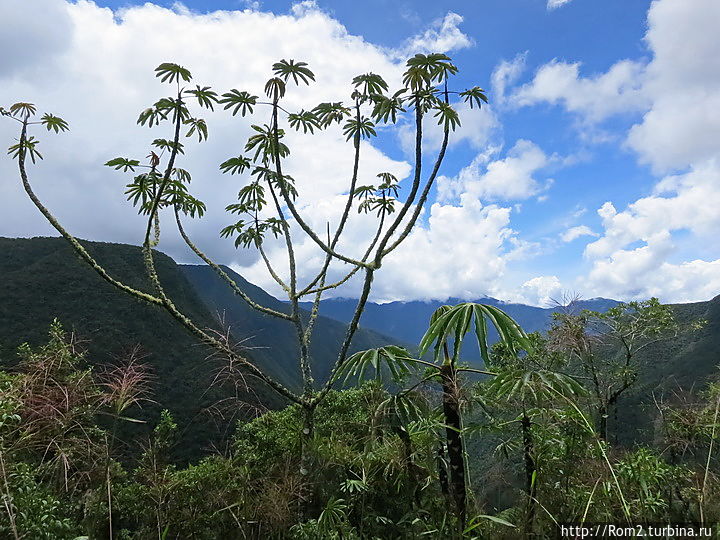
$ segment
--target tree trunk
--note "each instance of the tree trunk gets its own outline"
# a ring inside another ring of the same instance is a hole
[[[443,408],[446,427],[446,436],[450,478],[450,489],[456,512],[461,528],[464,528],[466,517],[466,485],[464,455],[464,450],[461,430],[462,425],[456,389],[457,380],[454,365],[442,365],[441,370],[443,393]]]
[[[598,408],[598,434],[601,439],[607,441],[607,426],[608,410],[606,404],[602,403]]]
[[[526,535],[530,536],[532,533],[536,510],[536,466],[533,455],[534,447],[534,443],[531,428],[532,426],[531,421],[524,410],[521,421],[523,445],[523,451],[525,470],[525,477],[526,491],[528,498],[526,520]]]
[[[311,445],[314,434],[314,421],[315,407],[306,406],[302,406],[303,420],[303,428],[301,432],[301,448],[300,473],[306,481],[306,491],[304,499],[301,503],[301,513],[304,518],[308,518],[312,507],[314,488],[311,484],[313,461],[311,453]]]

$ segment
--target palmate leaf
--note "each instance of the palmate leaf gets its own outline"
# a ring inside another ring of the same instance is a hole
[[[487,396],[495,398],[509,400],[516,397],[524,400],[531,399],[535,401],[550,398],[559,394],[568,397],[584,395],[587,391],[581,384],[571,377],[550,370],[539,370],[508,369],[499,371],[486,388]]]
[[[434,343],[435,361],[439,359],[443,344],[449,339],[453,340],[453,353],[451,361],[456,363],[465,336],[470,329],[470,325],[474,322],[474,328],[483,361],[489,363],[487,320],[491,322],[499,334],[500,340],[504,343],[513,351],[521,349],[531,352],[532,346],[525,333],[515,321],[501,310],[493,306],[474,303],[462,303],[453,307],[443,306],[437,310],[431,319],[430,327],[421,340],[419,355],[423,356]]]
[[[321,124],[326,127],[332,123],[336,121],[339,125],[342,121],[342,120],[351,114],[350,109],[346,107],[340,102],[326,102],[318,105],[312,109],[312,111],[318,119]]]
[[[433,53],[428,55],[418,54],[408,60],[406,64],[408,68],[404,75],[403,82],[413,90],[419,90],[422,86],[426,86],[433,82],[441,82],[449,76],[457,73],[458,69],[451,61],[450,57],[441,53]]]
[[[273,65],[272,69],[276,76],[286,81],[291,77],[296,85],[301,81],[309,85],[310,80],[315,81],[315,77],[312,71],[308,68],[308,64],[304,62],[296,62],[292,59],[288,61],[283,59]]]
[[[223,173],[227,173],[234,174],[243,173],[246,169],[250,168],[251,164],[249,159],[243,156],[231,158],[221,164],[220,168]]]
[[[375,94],[371,95],[369,100],[373,102],[373,109],[371,115],[376,121],[386,123],[390,122],[394,124],[397,120],[397,114],[406,110],[403,105],[408,98],[402,95],[408,92],[408,88],[402,88],[390,96],[387,96]]]
[[[363,186],[358,186],[353,192],[353,197],[358,198],[367,199],[370,195],[374,194],[376,190],[375,186],[371,185],[365,185]]]
[[[284,130],[278,129],[276,134],[278,142],[276,151],[275,136],[271,127],[266,124],[262,127],[253,124],[251,127],[257,133],[248,138],[245,148],[246,151],[250,151],[255,150],[253,161],[257,161],[258,157],[262,156],[264,163],[277,153],[281,159],[291,154],[289,149],[281,140],[284,136]]]
[[[383,181],[378,187],[378,189],[381,194],[390,195],[397,197],[400,188],[396,177],[390,173],[386,172],[383,172],[375,175]]]
[[[33,116],[36,112],[36,107],[34,104],[25,102],[19,102],[10,106],[10,112],[13,116],[17,117],[21,116],[28,117]]]
[[[348,141],[352,138],[358,135],[361,139],[370,137],[371,136],[376,136],[377,134],[374,128],[374,123],[367,118],[361,117],[359,122],[355,119],[348,119],[343,128],[343,134],[346,135],[346,141]]]
[[[245,91],[240,91],[233,89],[228,92],[223,94],[221,99],[219,99],[219,103],[224,104],[224,110],[232,108],[232,115],[235,116],[239,111],[242,117],[249,113],[252,114],[253,108],[257,102],[258,96],[252,95]]]
[[[470,89],[459,93],[466,103],[469,103],[471,110],[475,104],[479,109],[482,103],[488,103],[488,100],[485,94],[483,89],[479,87],[474,87]]]
[[[355,88],[360,88],[363,95],[367,96],[372,94],[379,95],[388,90],[388,85],[382,77],[376,74],[370,72],[362,75],[359,75],[353,78],[352,83]]]
[[[177,149],[177,154],[184,154],[184,145],[181,143],[159,138],[152,141],[151,145],[162,150],[173,151],[171,150]]]
[[[441,102],[437,105],[437,109],[434,115],[435,118],[438,118],[438,125],[442,125],[445,130],[454,131],[460,124],[460,120],[458,114],[448,103]]]
[[[161,82],[179,82],[181,78],[184,82],[189,82],[192,78],[191,74],[189,70],[175,63],[166,63],[161,64],[155,69],[156,77],[161,78]]]
[[[196,131],[200,143],[204,140],[207,140],[208,136],[208,132],[207,125],[204,119],[191,118],[183,122],[185,125],[189,125],[191,127],[185,135],[187,137],[191,137]]]
[[[148,108],[142,111],[139,116],[137,122],[140,125],[144,125],[148,122],[148,127],[152,127],[155,125],[159,125],[161,120],[165,120],[168,116],[166,112],[156,109],[158,108]]]
[[[276,77],[267,81],[264,89],[267,96],[275,101],[279,100],[281,98],[285,95],[286,87],[286,83],[281,79]]]
[[[136,170],[134,168],[140,165],[139,160],[135,160],[119,157],[107,161],[104,165],[107,166],[114,167],[115,170],[120,170],[121,168],[123,172],[127,172],[128,170],[132,171]]]
[[[144,205],[151,197],[154,189],[161,177],[157,172],[151,171],[150,172],[141,174],[135,177],[133,182],[127,185],[125,193],[127,196],[127,200],[131,201],[134,207],[139,204]]]
[[[36,163],[36,159],[44,159],[36,148],[39,141],[32,136],[31,136],[22,141],[9,147],[8,152],[7,152],[13,159],[18,158],[22,155],[27,155],[26,152],[28,153],[33,164]]]
[[[191,177],[190,173],[186,170],[181,168],[175,168],[172,171],[174,178],[180,182],[189,184],[191,181]]]
[[[211,90],[209,86],[201,88],[199,85],[196,85],[196,89],[191,90],[187,90],[183,93],[192,95],[196,97],[200,106],[214,110],[214,103],[218,103],[217,93]]]
[[[173,200],[173,204],[183,213],[193,218],[197,215],[199,218],[203,216],[206,210],[206,206],[204,202],[188,194],[184,194],[184,196],[179,196]]]
[[[53,115],[49,113],[45,113],[41,118],[41,124],[45,126],[48,131],[54,130],[57,134],[61,131],[68,131],[69,127],[67,122],[61,118]]]
[[[346,381],[354,377],[362,381],[369,367],[374,369],[376,379],[381,379],[384,365],[390,373],[395,381],[400,381],[406,375],[413,371],[415,364],[411,355],[405,348],[392,345],[358,352],[349,357],[337,372],[336,379],[344,375]]]
[[[320,130],[321,126],[319,119],[310,111],[301,110],[299,113],[290,113],[288,116],[288,121],[291,127],[298,131],[302,128],[304,134],[309,131],[312,134],[316,128]]]

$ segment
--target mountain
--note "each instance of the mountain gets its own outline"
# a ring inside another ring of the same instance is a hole
[[[222,361],[210,358],[214,351],[202,345],[162,308],[144,303],[116,289],[93,271],[62,238],[0,239],[0,366],[11,366],[17,361],[16,350],[23,341],[35,346],[46,342],[49,325],[55,317],[87,344],[87,362],[99,366],[114,363],[139,343],[154,376],[153,397],[155,401],[137,412],[140,418],[154,421],[160,408],[169,408],[181,426],[193,422],[194,441],[212,441],[213,424],[204,412],[218,401],[229,396],[226,390],[210,386]],[[233,341],[245,349],[244,353],[265,371],[290,387],[300,390],[300,376],[297,364],[297,338],[292,324],[254,311],[207,266],[178,265],[162,252],[155,252],[157,270],[168,296],[200,327],[221,330],[229,324]],[[141,250],[137,246],[81,241],[86,248],[111,275],[137,289],[150,292],[154,289],[146,277]],[[317,380],[325,381],[346,333],[346,324],[319,316],[311,352]],[[280,311],[287,311],[288,306],[226,268],[242,289],[257,302]],[[356,334],[351,350],[373,348],[398,341],[361,327]],[[285,404],[274,392],[261,385],[254,385],[252,393],[242,397],[251,405],[275,407]],[[189,443],[191,455],[201,449]]]
[[[428,327],[431,315],[439,307],[446,304],[452,305],[465,301],[460,299],[450,298],[446,302],[432,301],[425,302],[421,301],[395,302],[380,304],[368,302],[360,321],[364,327],[391,335],[405,342],[418,344]],[[490,297],[485,297],[473,301],[499,307],[515,320],[526,332],[543,331],[548,329],[552,319],[553,308],[541,308],[522,304],[506,303]],[[351,320],[357,301],[353,299],[333,298],[321,302],[321,314],[346,323]],[[603,311],[617,304],[617,301],[601,298],[578,301],[578,308]],[[479,361],[479,352],[476,344],[469,340],[464,357],[470,361]],[[490,338],[495,341],[496,335],[491,328]]]
[[[138,343],[153,374],[153,402],[145,404],[142,410],[132,412],[140,418],[154,423],[160,408],[168,408],[182,427],[192,424],[192,436],[182,441],[183,452],[187,457],[198,456],[209,441],[217,440],[217,431],[204,410],[228,395],[218,387],[209,388],[218,365],[207,359],[213,351],[199,343],[162,308],[144,303],[118,290],[104,280],[79,258],[63,238],[0,239],[0,366],[12,366],[16,360],[15,350],[23,342],[38,345],[46,342],[49,325],[55,317],[84,343],[87,349],[86,360],[100,369],[126,355]],[[140,290],[153,291],[146,277],[141,251],[136,246],[81,241],[86,248],[111,275]],[[156,267],[167,292],[180,310],[202,327],[217,326],[212,315],[173,260],[156,251]],[[276,406],[281,404],[275,395],[265,388],[258,388],[247,399],[257,405]],[[141,432],[152,426],[133,424]]]
[[[249,351],[259,364],[289,386],[299,388],[299,376],[297,363],[298,351],[295,327],[291,323],[257,311],[233,293],[229,286],[207,265],[179,265],[180,269],[195,289],[207,308],[223,321]],[[346,323],[320,315],[316,322],[310,350],[315,379],[322,382],[326,380],[346,333]],[[289,313],[289,305],[270,295],[227,267],[222,268],[252,300],[261,305],[285,313]],[[373,331],[362,327],[355,333],[350,351],[364,350],[394,343],[404,344],[402,339],[385,335],[382,328]],[[303,316],[306,321],[310,311],[303,310]]]

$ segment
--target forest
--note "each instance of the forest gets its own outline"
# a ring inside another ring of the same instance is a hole
[[[561,298],[537,328],[524,328],[503,304],[480,299],[438,305],[415,332],[420,338],[411,342],[371,329],[364,318],[375,275],[417,223],[439,173],[450,138],[460,124],[460,102],[472,113],[489,101],[481,87],[455,90],[452,78],[460,71],[447,55],[436,53],[411,56],[396,92],[379,74],[367,73],[353,78],[349,102],[323,102],[310,110],[287,111],[285,95],[316,80],[307,63],[284,59],[274,64],[262,98],[236,88],[220,94],[195,82],[188,68],[170,62],[159,65],[154,74],[173,93],[140,112],[138,125],[167,131],[169,138],[153,138],[146,158],[112,157],[105,165],[130,176],[124,195],[144,219],[141,246],[89,242],[75,238],[32,190],[31,171],[43,158],[32,130],[63,133],[70,123],[25,101],[0,109],[1,120],[17,123],[19,138],[8,150],[27,197],[62,238],[0,239],[3,250],[0,344],[0,537],[13,539],[436,538],[530,538],[581,537],[576,528],[610,525],[635,531],[663,530],[663,537],[676,537],[675,528],[686,526],[709,538],[720,530],[720,381],[717,370],[720,327],[720,297],[703,303],[667,305],[656,299],[589,304],[571,294]],[[219,163],[220,172],[238,178],[239,198],[225,209],[232,223],[219,233],[241,249],[256,250],[288,301],[278,301],[210,257],[188,234],[184,221],[206,217],[206,204],[191,194],[191,173],[179,167],[191,138],[207,141],[209,124],[195,113],[216,107],[239,119],[257,117],[241,154]],[[302,212],[302,194],[287,171],[291,148],[282,141],[289,129],[306,134],[338,128],[354,152],[340,220],[319,231]],[[406,186],[390,172],[378,172],[373,185],[361,185],[358,170],[365,144],[404,114],[414,123],[414,163]],[[322,317],[325,295],[352,279],[359,280],[360,292],[345,318]],[[165,227],[173,227],[203,265],[183,268],[158,250]],[[299,235],[312,239],[320,255],[316,277],[306,284],[299,281],[295,249]],[[375,222],[363,246],[342,242],[346,223],[357,214]],[[431,122],[442,130],[442,144],[432,156],[424,155],[423,126]],[[286,246],[286,268],[277,269],[263,251],[270,240]],[[255,348],[244,337],[262,330],[273,349]],[[338,265],[344,270],[340,280],[330,271]]]

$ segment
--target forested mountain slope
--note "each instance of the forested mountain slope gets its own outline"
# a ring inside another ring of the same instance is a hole
[[[56,317],[68,331],[74,331],[87,348],[86,360],[91,364],[100,365],[116,362],[138,344],[146,356],[142,361],[152,367],[153,382],[152,386],[154,403],[147,403],[141,411],[134,411],[135,415],[155,422],[159,408],[169,408],[182,428],[192,422],[191,437],[184,443],[189,456],[196,454],[214,438],[215,426],[202,411],[227,395],[218,388],[208,389],[219,364],[208,359],[211,350],[202,345],[164,310],[135,299],[114,288],[77,257],[63,238],[0,239],[0,365],[12,365],[16,360],[16,349],[23,341],[35,345],[47,342],[47,332],[52,320]],[[146,278],[140,249],[133,245],[81,242],[110,274],[136,288],[147,291],[153,290]],[[216,321],[172,259],[158,251],[156,255],[157,270],[169,296],[174,299],[178,308],[202,327],[217,327]],[[246,399],[270,406],[281,405],[275,394],[260,386]]]
[[[299,385],[297,361],[298,354],[295,328],[291,323],[258,312],[233,293],[232,289],[209,267],[203,265],[180,265],[179,267],[210,310],[223,320],[237,339],[241,340],[261,366],[265,366],[290,386]],[[346,333],[346,323],[323,316],[323,310],[317,320],[310,352],[313,359],[314,379],[325,382]],[[257,303],[281,312],[289,313],[289,304],[279,300],[249,282],[229,268],[223,268],[247,295]],[[403,344],[397,335],[390,337],[361,327],[354,336],[351,351],[363,350],[390,344]],[[309,315],[309,311],[304,311],[305,319]],[[374,324],[372,328],[383,331]],[[304,304],[308,309],[312,305]]]

